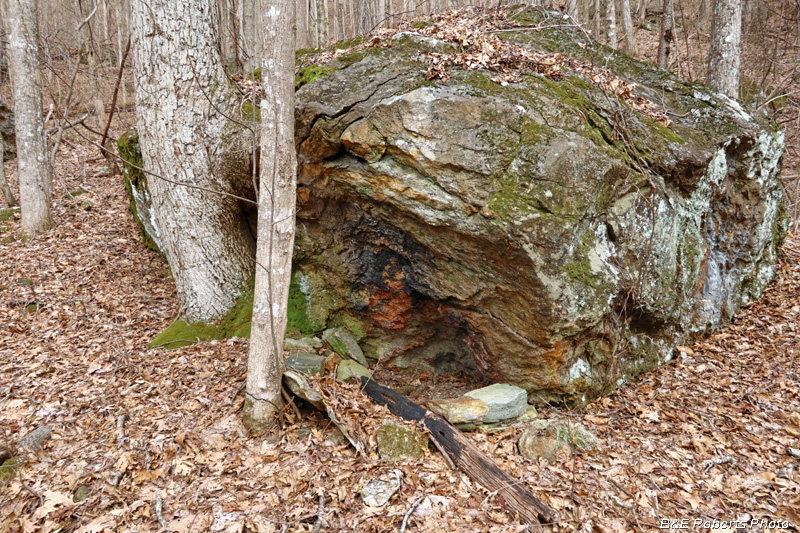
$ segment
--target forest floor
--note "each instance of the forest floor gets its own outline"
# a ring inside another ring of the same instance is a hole
[[[19,452],[25,461],[16,476],[0,482],[0,532],[203,531],[312,531],[319,523],[322,531],[398,531],[412,503],[420,499],[406,531],[525,531],[497,500],[460,471],[453,471],[434,448],[417,461],[387,463],[375,454],[375,428],[394,417],[373,403],[355,386],[340,389],[349,407],[338,415],[360,425],[367,438],[367,456],[359,456],[323,415],[305,410],[300,418],[287,409],[280,424],[263,436],[249,437],[240,423],[247,352],[247,340],[212,341],[170,351],[148,348],[148,341],[169,325],[177,312],[175,289],[163,257],[142,247],[120,176],[110,176],[95,149],[79,144],[66,146],[56,165],[54,229],[27,244],[14,239],[19,233],[19,215],[0,224],[0,443],[14,448],[20,437],[46,424],[54,431],[40,452]],[[800,459],[791,451],[800,449],[800,298],[800,241],[790,236],[786,241],[778,275],[761,300],[741,310],[732,326],[681,352],[674,361],[582,409],[541,408],[538,417],[579,422],[600,438],[596,450],[563,453],[553,465],[524,459],[515,449],[523,424],[493,433],[468,433],[477,446],[561,514],[554,531],[653,531],[664,519],[787,520],[800,529]],[[357,493],[370,479],[389,476],[401,478],[402,488],[384,508],[367,508]],[[163,528],[156,513],[157,493],[162,501]],[[417,376],[412,381],[421,386],[436,377]],[[7,164],[11,184],[15,182],[14,163]]]
[[[357,453],[323,414],[303,410],[300,417],[287,408],[278,427],[259,437],[249,437],[240,423],[248,340],[209,341],[174,350],[150,349],[147,344],[170,324],[178,311],[174,285],[163,257],[143,247],[119,176],[111,176],[95,148],[74,140],[64,145],[55,166],[54,229],[29,243],[19,242],[19,215],[0,223],[0,451],[10,447],[24,462],[15,477],[0,480],[0,532],[192,531],[255,532],[345,531],[364,532],[398,531],[413,504],[406,531],[526,531],[496,498],[449,465],[433,447],[418,461],[388,463],[377,458],[375,430],[384,422],[398,420],[353,386],[341,386],[342,418],[360,426],[367,443],[366,457]],[[618,532],[658,530],[663,520],[687,519],[691,531],[711,531],[711,521],[749,521],[746,530],[766,531],[769,520],[789,520],[789,530],[800,531],[800,456],[800,411],[800,233],[787,238],[777,277],[760,300],[742,309],[731,326],[693,346],[683,348],[675,360],[582,409],[540,408],[539,418],[581,423],[598,437],[598,448],[561,453],[555,464],[524,459],[516,449],[524,423],[491,433],[467,433],[477,446],[561,514],[552,531]],[[416,401],[454,385],[437,376],[381,371],[378,380],[395,385],[405,379]],[[358,492],[371,478],[400,477],[401,489],[383,509],[365,507]],[[800,117],[786,122],[789,144],[784,167],[796,178]],[[16,445],[21,437],[47,424],[54,430],[40,452],[25,452]],[[13,161],[5,166],[14,190],[16,173]],[[652,57],[653,39],[638,40]],[[163,527],[155,507],[160,496]]]

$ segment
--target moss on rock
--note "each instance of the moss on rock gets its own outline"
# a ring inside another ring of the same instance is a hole
[[[148,249],[161,253],[161,249],[145,226],[143,222],[136,204],[134,189],[141,191],[147,191],[147,179],[142,169],[143,161],[139,143],[138,133],[134,130],[122,134],[117,143],[119,154],[123,162],[123,174],[124,186],[129,198],[130,211],[135,219],[141,235],[143,243]]]

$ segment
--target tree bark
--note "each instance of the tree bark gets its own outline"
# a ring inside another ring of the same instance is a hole
[[[708,71],[709,85],[724,94],[736,100],[739,96],[739,85],[741,46],[742,5],[740,0],[715,0],[714,4],[711,40]]]
[[[609,46],[616,49],[617,47],[616,13],[615,0],[603,0],[604,35],[605,43]]]
[[[635,54],[635,38],[631,10],[631,0],[621,0],[621,4],[623,29],[625,33],[624,51],[629,54]]]
[[[265,30],[259,22],[263,20],[263,9],[264,4],[258,0],[240,0],[240,9],[242,14],[240,22],[240,28],[241,36],[240,47],[242,51],[241,59],[243,64],[244,72],[249,73],[259,66],[259,63],[262,56],[262,48],[264,40],[263,34]]]
[[[239,202],[231,197],[213,193],[208,190],[242,195],[251,182],[248,170],[247,136],[241,136],[226,116],[234,116],[233,90],[229,86],[221,62],[215,0],[133,0],[132,5],[132,28],[137,125],[144,167],[149,172],[190,186],[177,185],[155,177],[148,177],[148,186],[165,253],[175,280],[182,313],[186,321],[212,322],[222,317],[233,305],[253,275],[254,244]]]
[[[658,52],[658,66],[662,68],[669,68],[669,58],[671,51],[672,44],[675,40],[673,28],[673,0],[663,0],[663,6],[661,18],[660,38]]]
[[[566,12],[570,17],[575,24],[580,24],[580,12],[579,7],[578,0],[567,0],[566,5]]]
[[[254,301],[246,387],[247,397],[244,407],[244,422],[250,431],[256,433],[264,430],[271,424],[281,404],[280,387],[283,363],[283,342],[287,320],[288,297],[291,273],[295,226],[296,158],[294,139],[294,46],[295,0],[278,0],[270,4],[262,0],[264,37],[262,72],[260,182],[258,228],[258,243]]]
[[[13,86],[15,121],[15,133],[17,141],[18,176],[22,219],[21,224],[24,238],[32,238],[52,228],[51,204],[52,174],[48,157],[42,110],[42,90],[38,40],[37,0],[4,0],[6,4],[5,20],[9,35],[8,53],[10,76]]]

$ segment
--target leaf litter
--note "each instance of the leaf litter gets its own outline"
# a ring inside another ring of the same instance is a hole
[[[376,451],[376,430],[385,421],[405,424],[363,395],[359,387],[321,378],[315,382],[338,417],[364,448],[358,453],[324,414],[309,409],[284,411],[280,423],[261,437],[249,437],[240,422],[248,340],[209,341],[171,351],[148,348],[148,342],[169,325],[177,311],[175,289],[164,258],[142,246],[119,175],[110,177],[91,146],[77,144],[57,158],[54,230],[28,243],[19,242],[19,214],[2,224],[0,291],[0,451],[7,446],[23,464],[15,474],[0,481],[0,532],[209,531],[237,532],[322,531],[398,531],[411,505],[419,501],[408,521],[408,531],[526,531],[496,497],[447,464],[434,448],[417,461],[381,462]],[[800,377],[798,332],[800,275],[800,237],[792,234],[785,242],[778,275],[763,297],[740,312],[731,326],[694,345],[680,348],[674,361],[582,409],[539,408],[539,417],[581,423],[599,437],[596,450],[570,450],[553,465],[521,458],[515,447],[524,425],[468,434],[478,447],[560,513],[560,522],[547,527],[554,531],[655,531],[662,519],[785,520],[800,529]],[[382,369],[379,380],[397,387],[407,384],[412,399],[421,403],[440,390],[468,387],[449,376]],[[367,508],[357,492],[375,478],[400,478],[401,489],[383,508]],[[19,438],[47,424],[54,430],[39,452],[18,447]],[[9,181],[15,186],[14,162],[7,164]],[[86,190],[78,199],[66,193]],[[157,490],[163,504],[157,516]]]

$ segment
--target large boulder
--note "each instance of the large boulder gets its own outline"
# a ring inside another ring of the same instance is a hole
[[[296,116],[299,178],[295,275],[307,298],[310,320],[353,325],[365,354],[392,364],[469,371],[526,388],[531,398],[582,402],[672,358],[675,346],[726,325],[740,306],[758,297],[772,278],[786,223],[778,174],[784,136],[773,124],[722,95],[587,40],[579,30],[551,22],[559,13],[527,10],[510,16],[498,35],[508,48],[500,53],[541,53],[540,74],[495,61],[496,42],[464,60],[467,36],[455,47],[431,24],[417,24],[418,32],[405,32],[300,69]],[[549,17],[542,30],[529,29]],[[495,71],[473,69],[477,65],[493,66]]]

